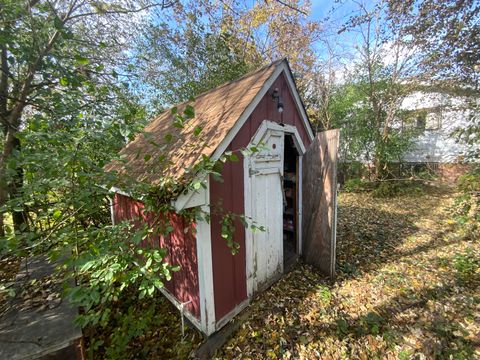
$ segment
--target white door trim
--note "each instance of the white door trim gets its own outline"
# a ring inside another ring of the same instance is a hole
[[[297,128],[291,125],[284,125],[286,134],[292,135],[294,142],[296,148],[299,153],[298,158],[299,163],[298,170],[298,193],[297,195],[298,199],[297,222],[297,253],[301,256],[303,247],[302,244],[302,195],[303,177],[302,173],[303,169],[303,155],[306,151],[306,147],[301,138]]]
[[[297,235],[297,253],[301,256],[303,252],[302,231],[302,201],[303,181],[303,177],[302,173],[303,169],[303,154],[299,154],[299,158],[298,175],[299,179],[298,188],[298,202]]]

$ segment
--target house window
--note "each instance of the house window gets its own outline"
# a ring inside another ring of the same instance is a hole
[[[425,129],[428,130],[439,130],[440,128],[440,114],[436,112],[432,112],[427,114],[426,119]]]
[[[431,130],[439,130],[440,128],[440,114],[436,112],[431,112],[429,113],[421,113],[417,115],[416,120],[416,129],[420,131]]]
[[[427,117],[425,113],[420,113],[422,114],[418,114],[416,118],[416,126],[417,130],[424,131],[426,128],[426,119]]]

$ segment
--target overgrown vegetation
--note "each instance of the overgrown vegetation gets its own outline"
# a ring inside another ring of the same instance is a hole
[[[464,230],[467,235],[473,238],[479,238],[480,234],[479,224],[480,220],[480,168],[476,167],[469,172],[461,176],[458,180],[457,185],[460,195],[456,197],[454,208],[455,220]]]

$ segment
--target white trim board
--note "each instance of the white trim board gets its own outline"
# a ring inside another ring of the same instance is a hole
[[[197,251],[198,280],[199,282],[199,298],[201,317],[201,331],[208,336],[215,332],[215,312],[214,293],[213,270],[212,256],[211,239],[211,224],[205,220],[197,221],[196,243]],[[207,179],[207,203],[210,201],[209,197],[210,183]],[[210,210],[209,206],[205,205],[201,207],[205,213],[210,214]]]
[[[299,178],[298,189],[298,212],[297,235],[298,239],[297,244],[298,244],[297,251],[299,255],[303,255],[303,251],[302,228],[302,214],[303,206],[302,208],[303,200],[302,196],[303,186],[303,154],[299,154],[298,159],[299,162],[298,167],[298,174]]]
[[[174,200],[172,200],[172,205],[175,207],[176,211],[179,211],[190,208],[209,204],[209,191],[208,189],[209,175],[204,175],[201,181],[206,187],[206,188],[201,187],[200,189],[196,190],[191,190],[186,193],[188,194],[183,194],[183,193]],[[198,176],[196,177],[199,179],[202,177]]]
[[[110,211],[111,221],[112,225],[115,225],[115,217],[114,206],[113,197],[111,196],[107,197],[109,198]]]
[[[143,196],[142,196],[139,198],[138,199],[136,198],[130,193],[126,191],[124,191],[116,187],[111,187],[109,190],[110,192],[117,193],[124,196],[132,198],[132,199],[141,201],[143,198]]]

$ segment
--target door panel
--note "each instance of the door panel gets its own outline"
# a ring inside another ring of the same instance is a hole
[[[281,180],[283,169],[284,133],[281,131],[268,129],[261,141],[266,148],[250,156],[249,173],[249,179],[251,186],[251,215],[257,226],[264,226],[266,231],[257,231],[252,234],[251,240],[253,263],[250,276],[252,280],[252,292],[262,290],[275,280],[276,275],[283,273],[283,235],[282,216],[283,202]]]
[[[317,267],[325,274],[334,277],[335,273],[336,228],[336,186],[337,156],[339,140],[339,130],[330,130],[318,134],[307,150],[303,157],[302,172],[303,177],[302,184],[302,223],[303,253],[306,262]]]

